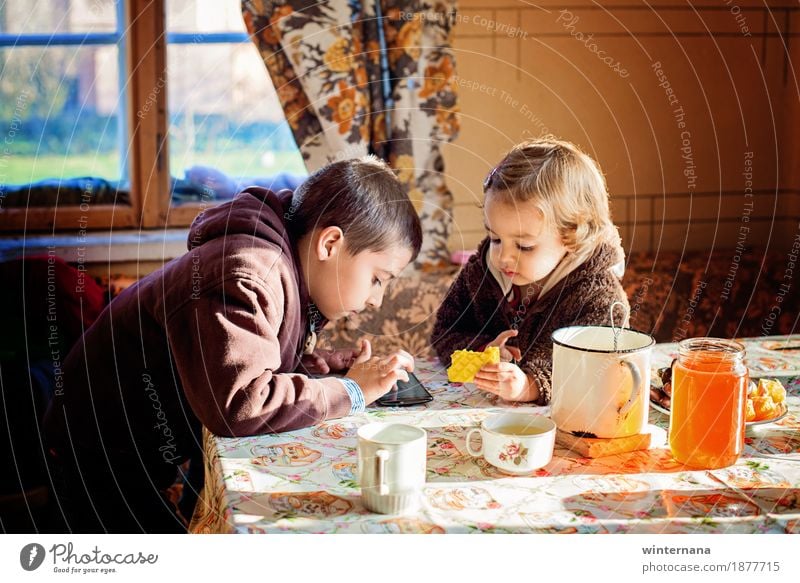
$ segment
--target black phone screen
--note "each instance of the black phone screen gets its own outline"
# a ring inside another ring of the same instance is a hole
[[[409,382],[398,381],[393,389],[376,401],[377,404],[383,406],[408,406],[422,404],[432,401],[433,399],[432,395],[426,390],[424,386],[414,374],[409,373]]]

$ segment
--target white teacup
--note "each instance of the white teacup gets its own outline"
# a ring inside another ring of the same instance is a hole
[[[556,424],[550,419],[540,415],[509,412],[489,416],[484,420],[479,428],[470,430],[466,438],[466,447],[470,454],[476,457],[482,456],[491,464],[504,472],[512,474],[527,474],[548,464],[552,458],[556,433]],[[482,442],[481,447],[475,451],[470,442],[475,433],[480,433]]]
[[[427,453],[427,434],[424,429],[406,424],[372,423],[358,429],[358,473],[363,503],[369,509],[375,512],[385,514],[397,514],[417,510],[422,488],[425,482]]]

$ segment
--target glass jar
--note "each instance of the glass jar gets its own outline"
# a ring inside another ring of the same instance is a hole
[[[745,349],[739,342],[714,338],[692,338],[679,343],[679,357],[673,365],[669,443],[672,454],[677,461],[695,468],[711,469],[729,466],[735,463],[743,449],[744,441],[747,387],[749,382],[748,372],[744,362]]]

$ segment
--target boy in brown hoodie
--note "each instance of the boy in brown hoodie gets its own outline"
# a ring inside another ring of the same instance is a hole
[[[405,351],[374,359],[367,341],[358,350],[327,352],[315,350],[316,332],[327,322],[367,308],[380,306],[386,285],[419,253],[422,234],[416,211],[391,170],[375,158],[337,162],[311,175],[294,194],[250,187],[231,201],[200,213],[189,231],[188,253],[140,280],[112,302],[66,357],[63,369],[63,386],[50,405],[45,422],[46,443],[50,454],[57,510],[70,530],[80,532],[185,532],[185,524],[163,493],[176,479],[178,466],[190,458],[201,463],[201,425],[220,436],[243,436],[292,430],[360,411],[413,371],[413,358]],[[308,373],[342,372],[343,377],[311,378]]]
[[[475,376],[475,386],[509,401],[533,401],[544,406],[551,400],[552,332],[561,327],[576,325],[609,325],[609,307],[617,300],[627,306],[627,299],[620,280],[624,271],[624,254],[616,228],[611,220],[605,181],[595,162],[571,143],[545,137],[516,145],[486,177],[483,209],[487,236],[453,283],[437,313],[431,341],[441,361],[449,363],[452,352],[459,349],[481,350],[488,346],[500,346],[502,363],[485,365]]]

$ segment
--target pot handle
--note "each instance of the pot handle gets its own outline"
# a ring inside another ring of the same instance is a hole
[[[633,383],[633,387],[630,398],[628,400],[618,411],[620,415],[626,415],[638,400],[642,390],[641,384],[642,376],[637,365],[633,362],[627,359],[620,359],[620,365],[626,366],[631,375]]]
[[[381,449],[376,452],[377,472],[378,491],[379,495],[384,496],[389,494],[389,486],[386,479],[385,463],[389,456],[389,451]]]

